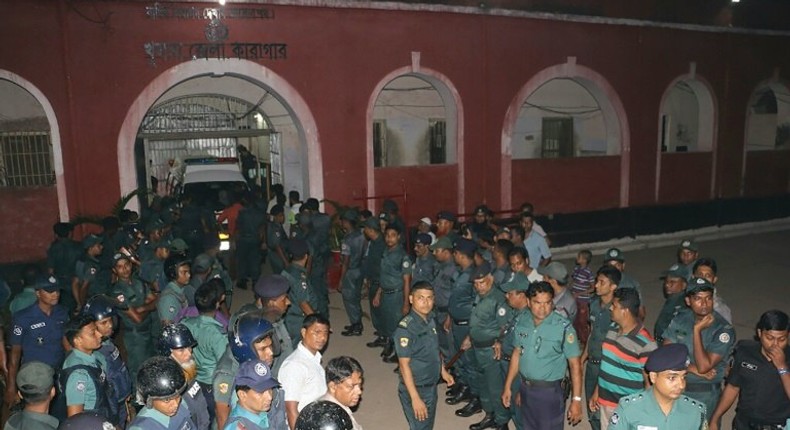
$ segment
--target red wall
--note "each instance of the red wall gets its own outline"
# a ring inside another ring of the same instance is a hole
[[[688,202],[695,202],[707,200],[710,196],[710,191],[712,167],[712,152],[699,152],[697,153],[684,153],[662,154],[659,196],[659,204],[676,204]]]
[[[567,57],[603,76],[615,91],[625,111],[630,136],[629,169],[629,205],[655,205],[657,120],[661,96],[674,79],[689,72],[689,62],[696,62],[696,73],[710,84],[717,103],[718,131],[715,196],[736,197],[741,192],[744,121],[749,96],[759,83],[771,77],[777,67],[786,78],[790,65],[790,57],[785,54],[789,36],[745,34],[664,27],[565,21],[490,14],[461,14],[433,5],[430,11],[405,10],[421,6],[400,5],[404,10],[387,10],[238,4],[242,7],[265,7],[275,11],[275,20],[227,19],[231,41],[287,42],[289,59],[261,63],[288,81],[301,95],[314,116],[322,147],[325,197],[345,203],[369,194],[366,183],[367,107],[377,84],[393,70],[411,65],[411,52],[420,52],[420,65],[444,75],[457,91],[463,107],[465,212],[484,201],[495,210],[501,209],[500,147],[504,118],[518,91],[540,70],[566,62]],[[5,0],[0,23],[0,68],[24,77],[44,93],[55,110],[61,135],[70,214],[104,214],[120,194],[117,166],[117,138],[129,107],[147,85],[176,63],[150,66],[142,48],[147,41],[203,43],[206,20],[151,20],[145,16],[145,7],[154,3],[123,1]],[[513,161],[512,183],[536,183],[536,187],[513,187],[513,205],[529,199],[542,213],[586,211],[619,206],[619,156],[587,159]],[[407,185],[411,214],[435,215],[436,210],[457,207],[457,171],[455,166],[375,169],[376,195],[401,191],[401,181]],[[749,156],[746,181],[747,196],[787,191],[788,156]],[[699,185],[683,189],[682,201],[707,200],[711,171],[703,169],[689,173],[688,182]],[[662,203],[672,202],[665,192],[679,186],[671,172],[697,159],[694,153],[685,159],[666,158],[661,177]],[[29,221],[47,231],[55,215],[37,215]],[[164,3],[168,5],[205,7],[216,3]],[[769,179],[757,172],[772,172]],[[37,239],[40,248],[49,242]]]
[[[560,159],[532,160],[515,160],[512,164],[512,199],[514,208],[525,202],[532,202],[539,213],[568,213],[617,207],[619,202],[620,188],[620,156],[610,157],[588,157],[564,160]]]
[[[751,151],[747,153],[746,161],[745,190],[746,195],[753,196],[770,196],[788,193],[790,186],[790,177],[787,166],[790,165],[790,152],[786,151]]]
[[[52,225],[59,221],[57,195],[55,187],[35,187],[22,189],[6,188],[0,188],[0,217],[3,221],[0,225],[0,262],[37,261],[45,259],[47,246],[53,240],[54,236]]]

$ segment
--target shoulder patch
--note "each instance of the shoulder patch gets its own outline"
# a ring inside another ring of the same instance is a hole
[[[719,338],[718,338],[721,343],[727,343],[729,342],[731,338],[729,334],[725,332],[719,335]]]
[[[407,347],[409,342],[409,338],[403,337],[402,336],[399,340],[400,346],[404,348]]]
[[[229,388],[229,384],[227,383],[220,383],[218,388],[219,388],[220,393],[225,394],[227,394]]]
[[[610,419],[610,423],[613,425],[616,425],[619,421],[619,416],[616,412],[614,413],[613,413]]]
[[[575,337],[573,333],[568,333],[566,339],[569,344],[571,344],[575,342]]]
[[[78,381],[76,384],[75,389],[80,392],[85,391],[86,386],[84,381]]]
[[[16,325],[15,327],[14,325],[13,333],[14,335],[19,336],[22,334],[22,329],[20,326]]]
[[[500,307],[498,310],[498,314],[501,318],[502,317],[506,315],[506,309],[504,307]]]
[[[125,302],[125,298],[124,294],[118,294],[116,297],[116,298],[119,303],[123,303]]]
[[[406,261],[403,261],[403,268],[409,268],[410,266],[410,262],[408,260],[404,260]]]

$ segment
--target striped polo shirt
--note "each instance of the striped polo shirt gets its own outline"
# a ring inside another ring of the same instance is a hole
[[[608,331],[602,347],[602,358],[598,382],[599,404],[610,407],[616,407],[621,397],[640,391],[644,389],[643,368],[649,353],[657,348],[656,343],[644,326],[640,324],[629,333],[621,335],[615,326]]]

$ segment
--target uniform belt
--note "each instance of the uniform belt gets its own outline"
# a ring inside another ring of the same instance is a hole
[[[453,320],[453,322],[455,325],[462,326],[466,326],[470,323],[469,322],[468,320]]]
[[[501,360],[509,362],[510,360],[511,362],[511,355],[503,354],[502,354],[500,358]]]
[[[388,290],[386,290],[382,288],[382,293],[385,294],[389,294],[402,293],[403,291],[402,289]]]
[[[599,365],[601,363],[601,359],[596,359],[588,358],[588,363],[595,365]]]
[[[423,384],[415,384],[415,387],[418,388],[430,388],[436,386],[436,384],[434,383],[427,383]]]
[[[707,392],[712,391],[715,389],[720,388],[720,385],[717,383],[688,383],[686,387],[685,391],[690,392]]]
[[[531,387],[542,388],[555,387],[561,385],[561,380],[551,381],[544,381],[527,379],[522,376],[522,381],[526,386]]]
[[[445,306],[444,307],[438,306],[436,308],[438,312],[442,312],[447,313],[449,309],[449,307]]]
[[[485,348],[492,347],[497,340],[496,338],[484,341],[476,341],[472,340],[472,343],[473,347],[478,348]]]

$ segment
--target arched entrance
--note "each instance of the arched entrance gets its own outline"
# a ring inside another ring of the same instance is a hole
[[[707,81],[694,73],[694,65],[691,73],[674,79],[663,94],[659,112],[659,130],[656,163],[656,176],[655,201],[661,203],[677,203],[694,200],[702,200],[715,197],[717,108],[715,99]],[[677,172],[690,170],[696,172],[695,181],[689,181],[684,177],[670,174],[664,175],[664,172]]]
[[[136,161],[140,156],[135,151],[141,125],[152,108],[176,101],[192,100],[189,105],[203,111],[225,116],[244,117],[253,127],[234,130],[214,130],[208,134],[209,139],[236,139],[234,143],[250,144],[249,140],[271,135],[271,130],[276,129],[280,136],[282,181],[287,191],[294,189],[312,197],[323,199],[323,171],[321,163],[321,150],[315,121],[304,100],[292,86],[281,77],[263,66],[247,61],[228,61],[211,59],[184,63],[171,68],[152,81],[138,97],[129,109],[119,136],[118,157],[121,193],[126,194],[141,186]],[[227,111],[219,113],[232,101],[238,106],[248,106],[252,109],[239,115]],[[179,137],[180,141],[192,140],[195,145],[200,146],[201,132],[193,130]],[[215,101],[195,104],[195,98],[201,98]],[[211,142],[204,140],[204,144],[217,147],[218,140]],[[143,161],[150,164],[151,158],[143,156]],[[218,98],[225,102],[213,105]],[[261,128],[255,129],[255,123],[261,123]],[[264,129],[264,125],[268,128],[266,132],[256,132]],[[225,141],[224,145],[236,147]],[[232,152],[226,155],[236,155]]]
[[[548,171],[554,169],[556,163],[576,166],[578,171],[587,171],[585,158],[598,157],[596,163],[599,169],[605,164],[605,168],[614,172],[609,181],[599,189],[616,190],[614,194],[598,197],[586,197],[601,200],[598,205],[609,206],[606,202],[623,207],[628,206],[630,158],[630,136],[627,117],[619,96],[603,76],[591,69],[576,64],[575,57],[569,57],[567,63],[553,66],[540,71],[527,82],[513,99],[505,116],[502,131],[500,187],[502,206],[507,209],[522,202],[514,201],[514,190],[528,188],[525,184],[517,188],[520,172],[530,171],[532,175],[541,175],[539,171],[521,165],[526,161],[517,159],[540,158],[549,162],[533,163],[532,167],[545,167]],[[535,131],[524,128],[531,121],[540,127]],[[558,211],[573,211],[572,207],[558,207]],[[580,183],[587,183],[594,179],[576,178]],[[537,142],[535,148],[530,152],[530,142]],[[519,165],[514,167],[514,160],[519,160]],[[562,158],[550,162],[550,158]],[[573,189],[569,187],[568,192],[572,193]],[[571,143],[563,145],[566,140]]]
[[[790,189],[790,170],[786,167],[790,161],[790,100],[790,86],[788,82],[775,77],[759,84],[750,96],[746,112],[745,140],[742,172],[741,193],[748,196],[765,195],[773,195],[785,193]]]

